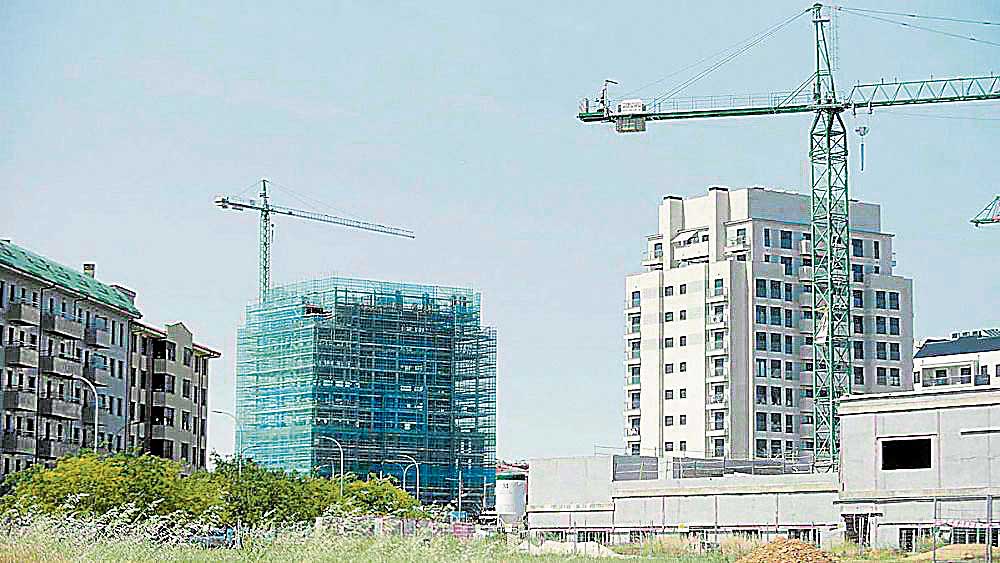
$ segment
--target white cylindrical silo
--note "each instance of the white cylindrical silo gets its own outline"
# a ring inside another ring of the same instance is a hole
[[[519,473],[508,473],[496,475],[495,503],[497,515],[504,528],[508,529],[518,525],[522,522],[526,513],[527,493],[527,475]]]

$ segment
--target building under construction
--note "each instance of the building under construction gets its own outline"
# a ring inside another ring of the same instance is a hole
[[[270,289],[262,300],[247,306],[245,325],[238,331],[237,406],[241,430],[237,439],[237,450],[269,467],[328,475],[338,473],[342,445],[345,473],[395,475],[410,493],[416,493],[418,475],[408,457],[419,463],[419,497],[423,503],[458,503],[460,487],[463,509],[475,511],[484,505],[491,507],[495,474],[496,335],[494,329],[481,327],[481,294],[468,289],[329,277]]]

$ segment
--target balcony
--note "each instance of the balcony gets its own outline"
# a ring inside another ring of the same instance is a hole
[[[706,240],[705,242],[696,242],[680,246],[674,247],[674,258],[679,261],[695,260],[696,259],[707,258],[709,254],[709,244]]]
[[[82,340],[84,335],[84,326],[79,320],[74,317],[54,312],[46,312],[42,317],[41,327],[45,331],[56,335],[66,339],[78,340]]]
[[[814,330],[814,319],[803,319],[805,318],[799,320],[799,330],[807,334],[813,334]]]
[[[90,381],[96,383],[99,378],[105,378],[109,376],[108,366],[107,362],[101,360],[96,357],[92,357],[90,361],[83,367],[83,376]]]
[[[658,250],[648,251],[644,252],[642,258],[642,265],[645,267],[653,266],[657,265],[661,265],[663,261],[663,253],[662,249]]]
[[[715,287],[709,289],[706,295],[706,302],[709,303],[725,301],[728,297],[728,291],[726,287],[720,288],[713,288]]]
[[[628,299],[624,301],[623,307],[626,313],[639,313],[641,300],[634,300]]]
[[[710,368],[707,374],[707,378],[709,381],[716,380],[725,380],[728,378],[728,374],[727,370],[723,369],[718,369]]]
[[[30,433],[18,431],[8,431],[3,434],[2,440],[0,442],[5,453],[12,454],[20,454],[33,455],[35,452],[36,441],[34,435]]]
[[[110,347],[110,334],[106,328],[106,326],[92,324],[85,329],[85,343],[95,348],[100,348],[105,349]]]
[[[707,347],[706,356],[715,356],[724,355],[728,354],[728,348],[727,344],[723,343],[710,343]]]
[[[8,323],[13,325],[28,326],[37,326],[40,322],[40,309],[36,306],[26,302],[10,303],[6,316]]]
[[[706,324],[708,328],[723,328],[728,325],[728,317],[724,314],[710,314],[706,319]]]
[[[47,397],[38,398],[38,410],[39,414],[56,418],[69,419],[73,420],[82,418],[82,405],[77,399],[71,398]]]
[[[625,437],[640,437],[640,431],[639,427],[626,427],[624,433]]]
[[[726,408],[728,407],[729,401],[728,395],[724,393],[715,393],[717,394],[712,394],[707,397],[707,408],[712,410]]]
[[[640,325],[636,324],[626,324],[625,331],[626,329],[626,337],[631,339],[638,338],[640,331]]]
[[[811,240],[804,239],[799,241],[799,251],[801,255],[811,256],[812,253]]]
[[[726,424],[725,420],[720,420],[714,419],[709,421],[706,432],[707,436],[713,436],[724,435],[726,431]]]
[[[813,308],[813,292],[801,292],[798,298],[798,302],[801,307],[809,308]]]
[[[39,356],[38,351],[34,348],[22,345],[14,345],[5,347],[4,352],[4,364],[9,367],[37,368],[39,364]]]
[[[58,459],[75,452],[79,449],[79,445],[64,440],[54,439],[45,439],[43,438],[38,440],[38,456],[53,459]]]
[[[626,387],[635,387],[640,385],[641,379],[639,376],[626,375],[625,379],[625,383]]]
[[[799,347],[799,357],[803,359],[813,359],[813,346],[804,344]]]
[[[798,273],[798,277],[799,281],[804,282],[808,282],[812,281],[813,277],[813,266],[800,266]]]
[[[749,243],[746,237],[735,237],[727,239],[725,247],[725,251],[728,253],[736,253],[746,251],[750,249]]]
[[[3,395],[3,409],[8,410],[33,411],[37,410],[37,395],[33,389],[12,387],[4,388]]]
[[[80,378],[83,370],[80,362],[73,358],[62,356],[47,355],[40,358],[39,366],[39,370],[44,373],[65,377]]]

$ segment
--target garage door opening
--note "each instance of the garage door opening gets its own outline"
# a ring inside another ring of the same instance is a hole
[[[881,442],[882,446],[881,466],[882,470],[919,469],[926,469],[931,468],[931,438],[926,438],[913,439],[885,440]]]

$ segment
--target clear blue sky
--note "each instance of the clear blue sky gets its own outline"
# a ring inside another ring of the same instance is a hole
[[[655,80],[806,8],[808,2],[574,2],[513,2],[83,3],[7,1],[0,4],[0,202],[0,235],[67,264],[97,261],[99,279],[135,288],[147,322],[185,321],[201,342],[220,349],[210,407],[232,409],[234,338],[244,304],[256,295],[257,218],[219,210],[211,204],[215,194],[239,192],[262,175],[352,214],[412,228],[419,236],[415,242],[278,217],[274,253],[274,279],[285,282],[332,274],[475,287],[483,291],[486,321],[499,328],[499,453],[503,458],[590,453],[594,444],[621,444],[623,277],[638,268],[645,237],[656,229],[656,205],[663,194],[695,195],[716,183],[739,187],[756,184],[804,190],[808,116],[656,124],[643,136],[617,136],[605,126],[584,126],[573,119],[579,98],[594,95],[604,77],[621,81],[623,92]],[[865,173],[852,158],[852,196],[883,204],[883,228],[896,234],[898,273],[914,277],[916,335],[943,335],[952,330],[999,325],[1000,228],[974,230],[967,221],[1000,190],[995,170],[1000,136],[998,103],[880,111],[870,119]],[[999,72],[1000,48],[900,28],[845,14],[839,18],[841,82]],[[794,89],[812,71],[811,24],[803,18],[781,34],[687,90],[692,96]],[[1000,21],[1000,4],[992,1],[869,2],[857,6]],[[220,452],[232,451],[231,425],[213,419],[210,443]],[[1000,27],[973,27],[964,31],[1000,43]],[[682,79],[678,76],[642,93],[656,95]],[[279,191],[276,201],[301,208],[302,203]]]

